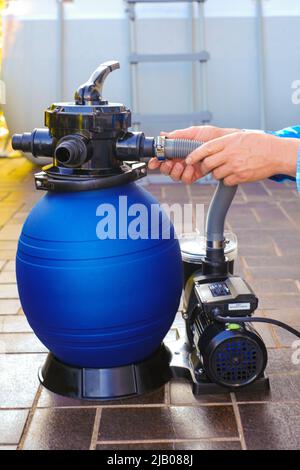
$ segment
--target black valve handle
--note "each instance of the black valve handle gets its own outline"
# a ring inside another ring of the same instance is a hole
[[[120,68],[119,62],[115,61],[109,61],[104,63],[103,63],[93,72],[88,81],[83,84],[79,87],[75,93],[75,101],[77,105],[84,105],[103,104],[102,95],[102,91],[104,82],[108,75],[113,71]]]

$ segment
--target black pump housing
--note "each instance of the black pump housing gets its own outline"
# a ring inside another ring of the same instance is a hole
[[[227,324],[227,325],[212,321],[204,312],[199,312],[196,318],[193,326],[194,342],[198,352],[201,355],[205,372],[211,381],[222,386],[237,388],[250,384],[263,375],[267,362],[267,350],[261,338],[254,328],[248,324]]]
[[[258,333],[253,326],[247,323],[222,323],[215,320],[216,315],[228,316],[232,317],[251,316],[257,307],[258,301],[254,293],[244,280],[229,273],[225,275],[204,275],[203,271],[193,272],[185,287],[184,304],[184,316],[186,324],[186,334],[193,351],[193,356],[198,358],[198,367],[202,368],[205,375],[213,383],[232,390],[253,384],[258,381],[268,389],[269,383],[264,374],[268,358],[266,346]]]

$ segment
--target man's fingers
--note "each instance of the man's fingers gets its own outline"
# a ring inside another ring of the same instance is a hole
[[[213,126],[207,125],[201,126],[193,126],[188,128],[177,130],[170,132],[161,132],[161,135],[165,136],[169,138],[180,139],[180,138],[200,141],[207,142],[226,135],[231,134],[237,130],[233,129],[221,128]]]
[[[166,161],[162,163],[160,167],[160,171],[165,175],[169,175],[171,172],[173,168],[174,163],[170,161]]]
[[[232,171],[229,167],[228,165],[222,165],[215,169],[214,169],[212,173],[214,178],[217,180],[221,180],[226,178],[232,175]]]
[[[183,173],[185,169],[185,165],[183,163],[177,162],[173,167],[173,168],[170,174],[171,178],[177,181],[178,180],[180,180]]]
[[[227,177],[224,180],[224,184],[227,186],[234,186],[238,184],[239,182],[238,178],[234,175],[231,175]]]
[[[193,183],[195,179],[195,170],[193,166],[189,165],[187,165],[181,177],[181,179],[184,183],[189,184]]]
[[[169,138],[176,139],[186,138],[187,139],[194,139],[199,131],[199,127],[193,126],[192,127],[186,128],[185,129],[175,130],[167,133],[165,132],[161,132],[161,135],[163,135]]]
[[[211,155],[213,155],[217,153],[222,151],[225,147],[226,142],[225,137],[220,137],[205,143],[192,152],[190,154],[186,159],[186,163],[189,164],[193,164],[197,163],[201,161],[205,158]]]
[[[157,158],[152,158],[148,163],[148,168],[152,170],[154,170],[160,167],[161,163]]]
[[[215,154],[205,158],[205,159],[201,161],[200,165],[202,174],[206,175],[222,165],[227,161],[223,152],[219,152]]]

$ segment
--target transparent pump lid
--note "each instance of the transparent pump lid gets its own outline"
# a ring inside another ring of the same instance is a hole
[[[196,232],[191,233],[186,233],[179,236],[179,240],[181,251],[183,261],[190,263],[200,264],[205,257],[206,253],[206,237]],[[235,234],[226,230],[224,234],[225,238],[225,250],[224,248],[225,255],[228,261],[234,261],[237,257],[237,238]]]

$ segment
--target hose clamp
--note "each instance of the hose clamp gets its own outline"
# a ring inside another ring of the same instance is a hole
[[[155,140],[155,155],[157,159],[162,161],[165,160],[165,137],[163,136],[157,136]]]
[[[207,248],[212,249],[224,249],[225,247],[225,240],[217,240],[211,241],[207,240]]]

